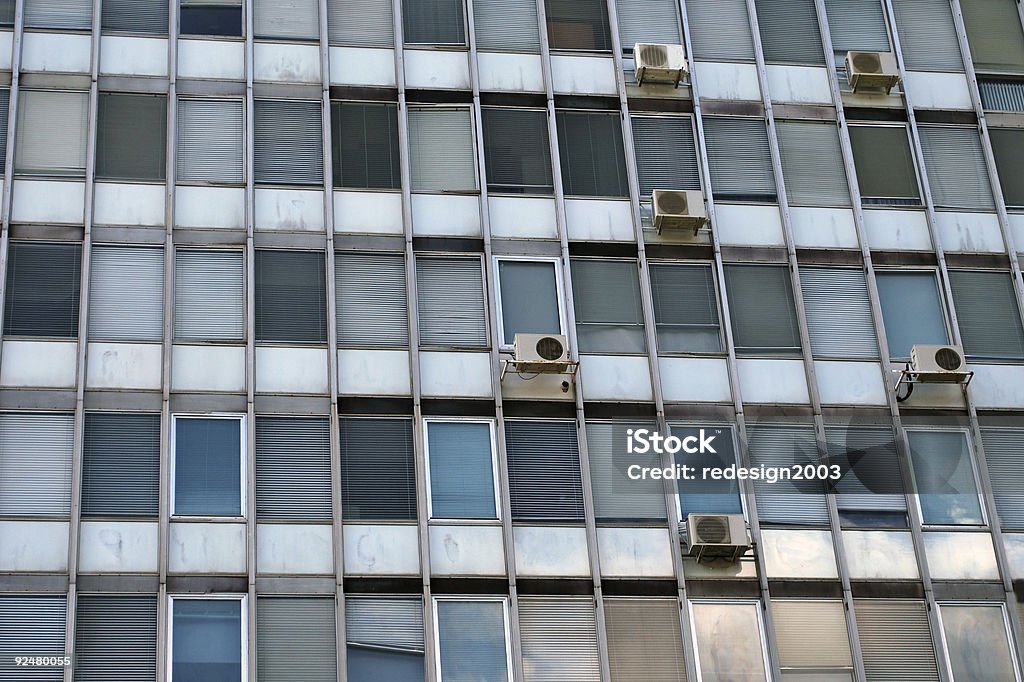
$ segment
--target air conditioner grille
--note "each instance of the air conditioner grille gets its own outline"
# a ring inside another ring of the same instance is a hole
[[[535,348],[538,355],[542,358],[546,360],[552,361],[560,359],[564,353],[564,349],[562,343],[555,337],[546,336],[539,339],[536,344]]]
[[[640,52],[640,60],[645,65],[654,68],[667,68],[668,56],[668,52],[666,46],[657,44],[648,44],[643,46]]]
[[[945,370],[952,371],[959,369],[961,366],[961,358],[958,352],[951,348],[945,347],[939,349],[935,354],[934,358],[937,365]]]
[[[688,212],[688,208],[686,194],[682,192],[664,192],[659,194],[658,199],[658,209],[661,213],[668,214],[683,214]]]
[[[698,519],[695,528],[698,542],[710,544],[726,544],[730,542],[729,522],[727,518],[709,516]]]
[[[854,55],[852,61],[856,70],[862,73],[867,73],[876,74],[882,72],[882,65],[878,54],[871,52],[861,52]]]

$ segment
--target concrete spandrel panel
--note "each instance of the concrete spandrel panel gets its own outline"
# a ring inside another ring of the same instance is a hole
[[[100,75],[156,76],[154,77],[166,76],[168,68],[168,40],[164,38],[148,38],[129,36],[100,36]]]
[[[969,368],[974,371],[975,375],[970,385],[970,391],[973,402],[979,408],[1004,409],[1024,409],[1024,367],[1017,365],[993,365],[971,364]]]
[[[386,234],[399,235],[403,234],[403,210],[401,192],[366,192],[347,190],[333,193],[335,232],[340,233],[367,234]]]
[[[815,371],[822,404],[863,406],[876,405],[885,405],[887,401],[881,364],[876,362],[815,361]]]
[[[0,358],[0,385],[5,387],[28,388],[67,388],[74,387],[76,379],[77,355],[77,342],[73,341],[65,342],[5,340]]]
[[[761,534],[762,538],[762,548],[768,578],[816,579],[838,579],[838,570],[830,531],[800,530],[776,530],[764,529]]]
[[[339,394],[344,395],[374,396],[383,395],[411,395],[411,378],[409,360],[409,352],[404,350],[376,350],[342,349],[338,351]]]
[[[968,82],[965,73],[945,73],[908,71],[906,75],[906,83],[904,87],[911,97],[915,108],[953,110],[973,108]]]
[[[254,46],[254,80],[261,81],[296,83],[321,83],[319,47],[313,45],[303,45],[257,42]]]
[[[839,248],[855,249],[860,248],[852,209],[840,208],[805,207],[790,207],[790,214],[795,243],[798,248],[820,248],[824,249]]]
[[[345,85],[391,87],[395,87],[395,51],[391,49],[347,47],[333,47],[329,48],[330,62],[330,81],[332,85]]]
[[[85,187],[83,182],[69,181],[15,180],[13,184],[12,207],[12,222],[31,223],[52,223],[81,225],[83,223]]]
[[[545,197],[527,197],[489,196],[488,200],[491,234],[493,238],[536,239],[558,239],[555,199]]]
[[[422,395],[432,397],[488,397],[492,396],[491,383],[491,361],[489,353],[437,352],[420,352]]]
[[[757,69],[754,64],[707,62],[697,61],[695,65],[694,86],[702,99],[760,101],[761,97]]]
[[[651,383],[650,365],[647,357],[628,356],[583,355],[580,359],[580,371],[583,393],[586,400],[603,401],[617,401],[628,400],[648,402],[653,400],[653,391]]]
[[[278,524],[259,523],[257,527],[257,572],[266,575],[326,575],[334,573],[333,549],[333,530],[330,525]]]
[[[678,551],[678,544],[673,542],[665,528],[629,528],[608,527],[597,529],[601,573],[603,577],[641,578],[670,577],[674,575],[671,551]]]
[[[920,576],[912,538],[909,531],[865,531],[843,530],[842,534],[845,553],[849,566],[850,578],[856,580],[917,580]]]
[[[767,65],[768,89],[773,102],[817,104],[832,104],[832,98],[827,69],[820,67],[792,66],[788,65]]]
[[[244,65],[245,43],[240,41],[200,40],[192,39],[178,39],[178,77],[186,78],[233,80],[241,80],[245,78]]]
[[[152,185],[117,183],[95,183],[94,224],[99,225],[124,226],[161,226],[165,224],[166,186],[162,184]]]
[[[414,194],[411,199],[412,209],[413,233],[417,236],[481,237],[480,206],[480,196],[471,195]]]
[[[0,69],[5,70],[11,70],[12,64],[13,31],[0,31]]]
[[[324,198],[323,191],[286,189],[255,189],[255,229],[297,232],[324,232]]]
[[[407,48],[404,53],[406,85],[411,88],[436,89],[453,89],[464,90],[470,88],[469,64],[469,52],[442,50],[420,50]]]
[[[255,391],[262,393],[308,394],[323,394],[328,392],[328,350],[319,348],[259,347],[256,350],[255,375]]]
[[[0,521],[0,572],[68,572],[68,551],[69,523],[57,521],[42,522],[32,521]]]
[[[933,580],[960,580],[993,581],[999,580],[999,573],[991,535],[987,532],[941,532],[925,531],[924,536],[924,545],[928,560],[929,571]]]
[[[760,403],[803,404],[810,403],[803,363],[798,360],[764,359],[740,359],[737,363],[742,396],[745,402]]]
[[[90,35],[54,33],[39,33],[27,31],[24,35],[22,50],[22,61],[21,66],[24,71],[59,73],[89,73],[91,69],[91,39]]]
[[[244,574],[246,570],[246,527],[244,523],[209,523],[171,522],[169,532],[168,565],[170,573],[221,574]]]
[[[171,370],[171,390],[193,392],[234,392],[239,393],[245,391],[245,346],[236,346],[175,345],[172,349]]]
[[[179,227],[204,228],[245,229],[245,188],[219,187],[206,187],[177,185],[175,189],[175,224]]]
[[[1002,237],[998,218],[995,213],[974,213],[941,211],[936,213],[936,227],[944,249],[948,252],[981,253],[1005,253],[1006,249]]]
[[[484,91],[536,92],[543,92],[544,88],[542,64],[540,55],[519,53],[481,52],[477,56],[480,88]]]
[[[722,358],[659,357],[659,366],[664,398],[668,402],[731,402],[731,394],[727,361]]]
[[[414,525],[353,525],[345,524],[344,529],[344,558],[346,575],[419,575],[418,527]]]
[[[551,75],[553,88],[556,93],[604,95],[614,95],[616,91],[616,82],[614,62],[611,57],[597,57],[561,55],[551,55]]]
[[[784,246],[785,242],[779,206],[773,205],[720,204],[716,202],[715,207],[716,215],[713,229],[717,230],[722,245],[751,246]]]
[[[622,241],[631,242],[635,240],[632,209],[630,202],[626,200],[588,199],[577,199],[567,198],[564,203],[567,235],[570,241]]]
[[[155,573],[158,569],[159,525],[154,522],[131,522],[91,521],[81,523],[79,543],[80,547],[79,570],[84,573]]]
[[[429,538],[432,575],[459,576],[500,576],[506,573],[504,548],[502,534],[502,527],[477,525],[469,526],[443,525],[432,525],[429,529]]]
[[[591,573],[588,558],[585,527],[515,526],[514,531],[516,568],[517,575],[525,577],[589,577]]]
[[[926,215],[923,210],[865,209],[863,213],[864,217],[866,237],[870,248],[878,250],[888,250],[931,251],[932,247]]]
[[[88,344],[86,386],[95,389],[159,389],[161,385],[162,367],[162,344],[110,343],[93,342]]]

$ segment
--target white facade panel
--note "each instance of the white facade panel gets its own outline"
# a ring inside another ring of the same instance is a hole
[[[815,67],[784,65],[767,65],[768,88],[773,102],[820,104],[832,104],[832,99],[827,69],[819,67]]]
[[[408,350],[382,350],[340,349],[338,353],[339,382],[338,389],[340,395],[389,395],[405,396],[411,394],[411,379]]]
[[[514,531],[516,572],[518,576],[531,577],[590,577],[590,569],[585,529],[581,527],[515,526]]]
[[[304,45],[257,42],[254,46],[254,79],[258,81],[267,81],[297,83],[320,83],[320,51],[316,45]]]
[[[245,188],[219,187],[207,187],[178,185],[175,189],[175,224],[179,227],[204,228],[226,228],[245,229]]]
[[[432,525],[429,529],[429,541],[432,575],[471,576],[500,576],[506,574],[505,557],[501,526],[462,525]]]
[[[162,184],[151,185],[98,182],[95,187],[94,223],[98,225],[133,226],[163,226],[165,222],[166,187]]]
[[[1024,254],[1024,214],[1009,214],[1008,217],[1010,231],[1015,248],[1018,253]]]
[[[93,342],[88,344],[87,357],[86,387],[92,389],[159,389],[161,385],[162,365],[162,346],[158,344],[106,343]]]
[[[488,196],[488,203],[491,234],[493,238],[544,239],[557,239],[556,207],[554,198],[534,197]]]
[[[881,365],[877,362],[815,361],[815,372],[822,404],[832,405],[886,405],[887,401]]]
[[[865,531],[843,530],[842,536],[851,579],[860,580],[919,580],[919,572],[912,538],[909,531]]]
[[[752,64],[707,62],[695,62],[695,73],[693,80],[700,97],[710,99],[731,100],[760,101],[761,97],[756,66]]]
[[[543,374],[537,375],[525,374],[521,377],[510,369],[499,386],[504,399],[519,400],[574,401],[576,384],[565,374]],[[564,390],[563,382],[568,383],[568,390]]]
[[[402,198],[400,192],[365,192],[346,190],[333,192],[335,232],[340,233],[373,234],[386,234],[401,235],[403,231]]]
[[[25,32],[22,49],[22,70],[29,71],[60,73],[89,73],[91,69],[91,39],[90,35],[56,33],[45,33]]]
[[[234,42],[215,40],[178,39],[178,77],[205,79],[243,80],[245,76],[244,69],[244,42]]]
[[[275,524],[259,523],[257,527],[257,572],[261,574],[284,575],[325,575],[334,573],[332,530],[331,525]]]
[[[443,352],[431,352],[420,352],[421,378],[421,391],[424,396],[433,397],[491,397],[491,362],[489,353]]]
[[[85,186],[83,182],[70,181],[15,180],[13,184],[12,222],[39,223],[83,224]]]
[[[220,574],[241,574],[246,572],[246,527],[244,523],[193,523],[171,522],[169,531],[168,570],[173,573]]]
[[[859,245],[852,209],[811,207],[790,207],[791,223],[796,246],[802,248],[839,248],[856,249]]]
[[[257,347],[255,365],[255,391],[262,393],[308,394],[323,394],[328,392],[328,350],[319,348]]]
[[[129,36],[100,36],[100,74],[105,75],[118,75],[167,77],[168,68],[168,40],[164,38],[148,38]]]
[[[944,250],[948,252],[993,253],[1005,253],[1006,249],[1002,237],[997,215],[993,213],[973,213],[940,211],[936,213],[936,227]]]
[[[970,385],[971,397],[977,407],[982,409],[991,408],[996,409],[1001,408],[1024,409],[1024,367],[1017,365],[1001,365],[973,364],[969,367],[974,371],[975,375]]]
[[[991,535],[987,532],[924,532],[924,546],[928,561],[929,571],[933,580],[968,580],[991,581],[999,580],[999,573]]]
[[[330,81],[332,85],[345,85],[391,87],[395,87],[395,53],[393,49],[347,47],[333,47],[329,48],[330,60]]]
[[[721,204],[715,202],[716,221],[712,228],[717,230],[720,242],[724,245],[755,246],[785,246],[785,241],[779,208],[775,205]]]
[[[971,97],[966,75],[962,73],[944,73],[907,71],[905,88],[911,97],[915,108],[932,109],[973,109]]]
[[[592,95],[616,95],[616,77],[614,63],[611,57],[574,56],[553,54],[551,58],[551,73],[553,88],[556,93]]]
[[[626,577],[645,578],[670,577],[674,575],[671,551],[678,551],[678,544],[673,542],[665,528],[638,528],[598,527],[597,532],[601,575],[605,577]]]
[[[1018,533],[1005,533],[1002,535],[1006,549],[1009,567],[1010,577],[1015,580],[1024,578],[1024,534]]]
[[[5,340],[3,344],[2,358],[0,356],[0,385],[7,387],[69,388],[75,387],[77,362],[77,342],[29,341]]]
[[[8,70],[12,69],[13,31],[0,31],[0,69]]]
[[[887,250],[931,251],[932,247],[926,215],[923,210],[899,210],[872,209],[863,211],[866,236],[869,245],[872,249]]]
[[[408,49],[404,51],[405,74],[407,87],[417,88],[470,89],[469,60],[468,52],[462,51]]]
[[[731,402],[731,397],[727,361],[723,358],[683,358],[661,357],[659,363],[664,398],[666,402]]]
[[[764,359],[739,359],[737,363],[741,392],[744,402],[759,403],[803,404],[809,402],[809,397],[803,363],[798,360]]]
[[[566,227],[569,240],[578,241],[635,241],[631,203],[627,200],[601,199],[565,199]]]
[[[298,232],[322,232],[325,228],[323,191],[313,190],[278,189],[257,188],[255,192],[255,229],[276,230]]]
[[[653,396],[649,362],[647,356],[619,356],[585,355],[580,358],[581,383],[585,400],[608,401],[653,401]]]
[[[172,349],[171,366],[171,388],[175,391],[200,392],[245,392],[245,346],[235,346],[173,345]]]
[[[477,237],[481,236],[480,207],[480,197],[473,195],[412,194],[412,209],[413,231],[416,236],[434,236]]]
[[[541,56],[534,54],[479,52],[477,57],[480,87],[481,91],[543,92],[544,88]]]
[[[80,529],[80,540],[79,570],[84,573],[156,573],[158,568],[159,525],[153,522],[82,521]]]
[[[344,527],[344,558],[346,575],[415,575],[419,573],[418,529],[416,525],[346,525]]]
[[[767,576],[773,578],[818,579],[838,579],[838,570],[830,530],[781,530],[763,529],[761,534],[762,538],[762,548]]]
[[[0,572],[66,572],[68,568],[68,553],[69,523],[52,521],[47,522],[27,521],[0,521]]]

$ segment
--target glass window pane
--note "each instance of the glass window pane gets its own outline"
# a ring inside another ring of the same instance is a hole
[[[558,111],[556,115],[558,141],[563,184],[566,195],[580,196],[629,197],[620,117],[616,113],[577,111]]]
[[[166,172],[166,132],[167,98],[163,95],[144,95],[113,93],[101,93],[99,99],[99,116],[96,147],[96,177],[107,179],[130,179],[163,180]]]
[[[531,333],[560,334],[560,325],[555,263],[501,260],[498,264],[499,286],[501,294],[501,310],[504,344],[512,344],[516,333]]]
[[[461,45],[465,44],[465,33],[462,0],[403,0],[403,10],[404,38],[406,44],[444,44]]]
[[[646,348],[637,266],[633,261],[572,260],[572,281],[579,350],[584,353],[644,353]]]
[[[184,35],[193,35],[239,37],[243,36],[242,27],[242,9],[240,3],[238,6],[194,5],[181,7],[179,17],[179,34]]]
[[[401,185],[399,163],[397,105],[388,103],[331,102],[332,122],[333,174],[335,187],[387,189],[399,189]]]
[[[431,495],[431,515],[436,518],[496,518],[490,424],[477,422],[427,422],[429,472]]]
[[[552,49],[606,51],[611,50],[611,39],[605,3],[601,0],[546,0],[545,6],[549,41]]]
[[[682,450],[675,455],[677,465],[688,465],[701,472],[706,468],[724,468],[736,464],[735,447],[731,428],[672,425],[671,435],[683,440],[687,447],[696,448],[699,452],[691,453]],[[739,483],[735,480],[702,480],[699,472],[695,480],[678,480],[678,494],[682,520],[690,513],[723,514],[742,514]]]
[[[913,431],[908,433],[915,487],[920,504],[924,524],[953,525],[980,525],[984,523],[970,451],[965,434],[960,432],[935,432]]]
[[[241,419],[177,418],[175,422],[175,490],[174,513],[181,515],[241,515],[240,469],[241,443]]]
[[[948,344],[946,327],[935,276],[929,272],[910,273],[900,272],[878,272],[876,278],[890,355],[894,358],[910,358],[913,344]]]
[[[767,682],[761,636],[760,615],[756,604],[694,603],[692,609],[701,682]]]
[[[940,611],[943,631],[954,680],[976,682],[996,682],[1016,680],[1013,659],[1008,642],[1006,625],[1002,606],[940,605]]]
[[[487,107],[482,110],[484,145],[488,190],[494,192],[551,194],[553,190],[546,112],[538,110]]]
[[[863,202],[867,204],[905,204],[916,205],[920,203],[915,167],[905,126],[895,127],[863,126],[850,126],[849,130],[858,182]]]
[[[497,601],[466,601],[462,602],[445,600],[436,602],[441,678],[444,682],[504,682],[508,680],[504,611],[503,604]]]
[[[658,348],[660,352],[722,352],[722,346],[714,277],[710,266],[651,264],[650,275],[657,332]]]
[[[210,600],[190,599],[174,599],[173,604],[172,649],[172,682],[242,682],[241,600],[231,599]]]

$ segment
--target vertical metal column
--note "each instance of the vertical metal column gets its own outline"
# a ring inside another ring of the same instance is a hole
[[[3,162],[2,197],[0,197],[0,301],[5,300],[7,263],[8,259],[14,171],[14,158],[16,143],[16,132],[20,79],[20,70],[24,29],[24,0],[15,0],[15,10],[11,58],[12,74],[8,111],[8,124],[6,132],[6,147]],[[3,328],[5,306],[0,305],[0,333]],[[0,341],[0,360],[2,360],[3,345]]]

